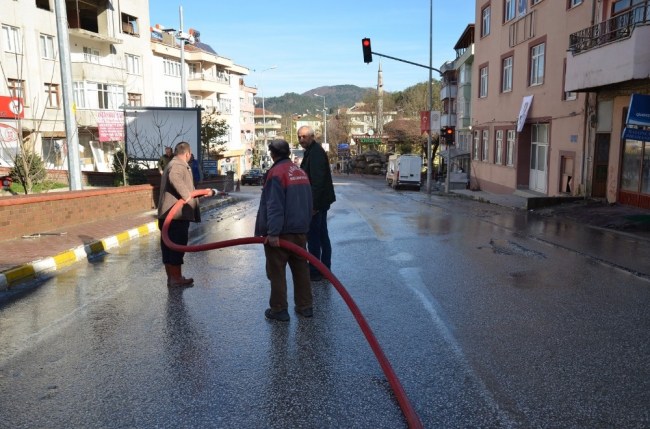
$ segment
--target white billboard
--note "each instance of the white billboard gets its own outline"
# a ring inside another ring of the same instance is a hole
[[[129,158],[141,160],[158,160],[162,155],[166,146],[174,148],[176,144],[184,141],[190,144],[192,151],[198,161],[201,157],[200,142],[201,108],[173,108],[151,107],[139,107],[137,108],[126,108],[125,113],[125,137],[126,153]]]

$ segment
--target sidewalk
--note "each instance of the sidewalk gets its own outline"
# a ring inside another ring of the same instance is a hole
[[[451,193],[460,196],[491,204],[527,211],[543,217],[554,217],[582,224],[589,227],[605,229],[619,233],[631,235],[640,239],[650,241],[650,210],[617,204],[608,204],[600,200],[588,199],[567,200],[567,202],[534,209],[528,209],[530,203],[528,199],[535,199],[535,197],[527,197],[515,194],[509,194],[505,195],[488,193],[483,191],[461,190],[452,190]]]
[[[33,238],[22,238],[0,241],[0,291],[5,290],[17,283],[36,277],[41,273],[59,268],[101,254],[134,238],[141,237],[158,231],[156,209],[141,213],[81,224],[59,230],[43,232],[35,231]],[[204,200],[201,205],[201,212],[234,202],[236,198],[229,195],[224,197],[217,197]]]

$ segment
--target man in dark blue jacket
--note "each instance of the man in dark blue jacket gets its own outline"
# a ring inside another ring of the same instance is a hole
[[[327,213],[331,204],[336,200],[335,196],[331,170],[327,154],[321,145],[314,140],[314,130],[308,126],[303,126],[298,129],[298,137],[300,145],[305,150],[303,159],[300,166],[307,174],[311,183],[313,200],[313,213],[308,236],[308,248],[310,253],[317,258],[329,269],[331,265],[332,250],[327,225]],[[322,275],[314,266],[310,265],[310,278],[314,281],[322,280]]]
[[[271,283],[270,307],[264,313],[269,320],[289,321],[287,296],[286,267],[288,262],[293,277],[295,310],[300,316],[309,317],[313,316],[312,295],[307,259],[278,246],[281,239],[305,248],[311,219],[312,207],[311,187],[306,173],[291,161],[289,144],[284,140],[273,140],[268,147],[274,164],[269,170],[263,187],[255,227],[255,236],[265,236],[266,274]]]

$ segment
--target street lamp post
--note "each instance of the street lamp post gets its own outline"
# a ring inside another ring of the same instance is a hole
[[[325,96],[316,94],[312,94],[317,97],[322,97],[323,101],[323,117],[324,125],[323,123],[324,132],[323,139],[324,139],[323,143],[327,145],[327,118],[325,102]]]
[[[262,92],[262,100],[263,132],[263,136],[264,150],[267,150],[267,143],[266,122],[265,99],[265,97],[263,94],[263,90]],[[259,71],[260,74],[264,72],[269,70],[276,69],[278,65],[274,65],[270,67]]]

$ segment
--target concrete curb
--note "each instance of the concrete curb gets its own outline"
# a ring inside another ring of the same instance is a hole
[[[43,273],[58,270],[77,262],[95,257],[105,253],[112,248],[118,247],[131,240],[159,231],[157,221],[153,221],[108,237],[64,251],[54,256],[41,259],[12,268],[0,273],[0,292],[5,291],[20,282],[36,278]],[[201,206],[201,213],[233,202],[236,198],[228,196],[224,198],[207,202]]]
[[[71,264],[100,255],[112,248],[117,247],[132,239],[144,236],[158,230],[157,222],[153,221],[143,225],[103,239],[67,250],[54,256],[41,259],[15,267],[0,273],[0,291],[6,290],[17,283],[26,280],[36,278],[42,273],[60,269]]]

